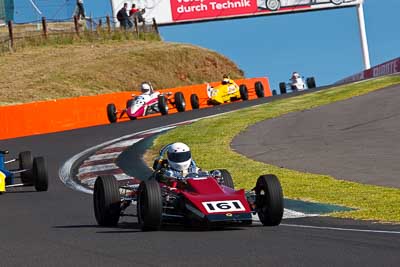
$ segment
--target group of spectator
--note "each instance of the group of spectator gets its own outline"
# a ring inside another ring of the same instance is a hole
[[[117,16],[117,20],[119,21],[122,28],[127,29],[132,28],[134,24],[134,20],[137,19],[139,23],[140,22],[144,22],[144,19],[142,15],[144,14],[145,10],[146,9],[139,10],[134,3],[133,5],[132,3],[131,9],[128,10],[128,4],[124,3],[123,7],[118,11]]]

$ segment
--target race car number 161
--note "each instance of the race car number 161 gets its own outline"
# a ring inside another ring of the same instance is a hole
[[[228,212],[242,211],[246,211],[241,201],[237,200],[230,200],[228,201],[218,201],[202,202],[203,206],[204,206],[208,213]]]

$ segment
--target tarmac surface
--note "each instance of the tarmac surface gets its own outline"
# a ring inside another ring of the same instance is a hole
[[[247,228],[236,228],[214,231],[179,228],[165,228],[157,232],[140,232],[133,218],[123,218],[117,228],[98,227],[93,214],[92,196],[69,189],[59,180],[58,170],[67,159],[89,147],[131,133],[177,122],[213,114],[273,100],[273,98],[240,103],[162,117],[88,128],[58,133],[6,140],[0,141],[0,147],[11,151],[11,155],[16,155],[19,151],[30,150],[36,155],[43,155],[47,159],[50,183],[48,192],[34,193],[28,188],[0,195],[0,266],[176,266],[328,266],[397,266],[400,261],[400,230],[398,226],[377,224],[347,220],[339,220],[321,217],[291,220],[285,220],[280,227],[267,227],[255,226]]]
[[[264,121],[253,125],[234,139],[231,146],[236,151],[250,158],[270,164],[300,171],[330,175],[336,178],[377,185],[395,187],[400,188],[400,112],[399,108],[400,98],[400,86],[395,86],[362,96],[301,112],[291,113],[278,118]]]

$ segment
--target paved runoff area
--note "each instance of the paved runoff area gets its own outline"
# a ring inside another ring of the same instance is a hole
[[[369,184],[393,187],[400,187],[400,111],[399,107],[400,99],[400,86],[394,86],[389,88],[381,90],[362,96],[301,112],[291,113],[281,117],[261,122],[252,126],[233,140],[232,148],[236,151],[256,160],[291,169],[307,172],[331,175],[336,178]]]

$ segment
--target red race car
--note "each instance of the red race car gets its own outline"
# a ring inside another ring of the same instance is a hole
[[[165,171],[160,179],[160,171],[166,168],[167,160],[163,158],[169,146],[165,146],[160,152],[160,156],[155,161],[153,167],[154,171],[150,178],[142,181],[139,185],[126,185],[120,186],[114,176],[99,176],[95,183],[93,196],[95,217],[100,226],[116,226],[121,216],[133,216],[126,213],[126,209],[131,205],[136,203],[138,221],[142,230],[157,230],[164,224],[173,224],[217,226],[248,225],[252,223],[252,214],[257,214],[261,223],[266,226],[275,226],[280,224],[283,216],[283,192],[278,178],[271,174],[263,175],[259,177],[254,188],[250,191],[241,190],[235,190],[232,178],[228,171],[223,169],[209,172],[201,171],[194,173],[189,173],[184,177]]]

